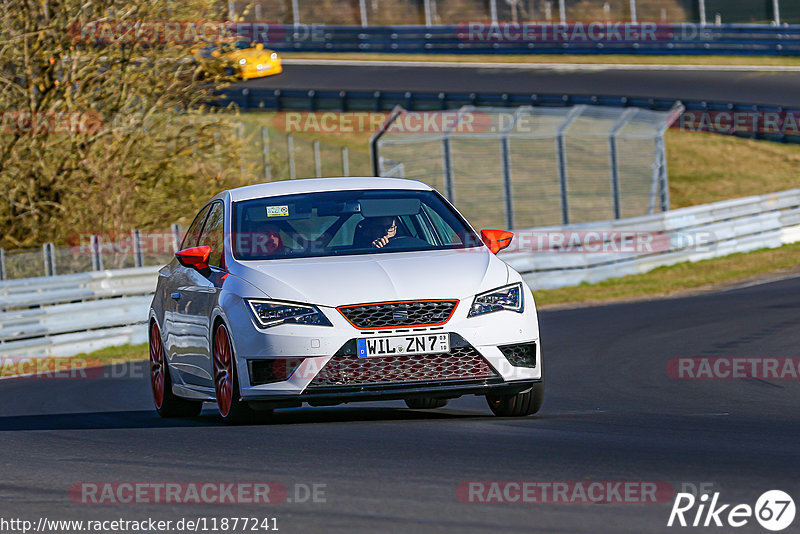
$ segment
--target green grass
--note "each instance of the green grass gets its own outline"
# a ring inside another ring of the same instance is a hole
[[[323,59],[389,61],[448,62],[520,63],[543,64],[582,64],[679,65],[709,65],[732,66],[743,65],[774,66],[800,66],[800,57],[746,56],[688,56],[614,55],[543,54],[415,54],[361,53],[280,53],[284,59]]]
[[[753,280],[769,279],[800,271],[800,242],[773,249],[766,249],[697,262],[687,262],[656,269],[647,273],[608,280],[595,284],[583,284],[579,286],[548,290],[534,290],[537,305],[544,306],[599,303],[622,300],[669,296],[722,288]]]

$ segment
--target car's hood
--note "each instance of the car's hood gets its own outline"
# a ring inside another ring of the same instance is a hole
[[[333,307],[348,304],[401,300],[465,298],[485,290],[504,285],[508,279],[508,269],[505,263],[485,249],[411,252],[319,258],[237,262],[230,266],[231,274],[245,279],[273,299],[303,302]]]

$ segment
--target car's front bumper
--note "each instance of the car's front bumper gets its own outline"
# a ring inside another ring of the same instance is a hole
[[[245,305],[229,307],[227,321],[234,331],[233,342],[237,360],[241,395],[244,400],[289,401],[312,402],[304,399],[335,399],[339,402],[350,402],[342,399],[405,398],[415,395],[457,391],[467,386],[470,391],[480,391],[483,395],[490,389],[507,385],[516,388],[516,384],[528,384],[542,379],[541,351],[536,311],[531,294],[527,292],[525,309],[522,313],[503,311],[472,318],[466,317],[471,299],[462,299],[449,321],[439,328],[407,328],[373,332],[363,332],[351,325],[335,308],[319,307],[334,326],[284,325],[263,329],[255,325],[249,308]],[[357,339],[369,336],[383,337],[445,332],[451,334],[451,347],[469,346],[487,363],[492,373],[477,377],[463,376],[441,380],[431,379],[430,374],[408,380],[361,384],[331,384],[320,387],[312,383],[329,362]],[[288,379],[257,385],[251,383],[251,362],[282,358],[297,358],[303,360]],[[514,366],[504,355],[498,347],[518,343],[536,343],[535,365],[527,367]]]
[[[526,392],[542,380],[529,380],[513,382],[505,382],[501,377],[483,380],[437,381],[422,383],[388,384],[361,386],[345,386],[328,388],[324,391],[313,390],[294,395],[267,394],[257,397],[247,397],[249,405],[258,410],[263,410],[298,407],[305,403],[315,406],[329,406],[352,402],[399,400],[418,397],[450,399],[466,395],[510,395]]]

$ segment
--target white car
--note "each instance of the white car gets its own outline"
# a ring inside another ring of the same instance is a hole
[[[225,422],[240,422],[279,408],[330,405],[356,401],[402,399],[413,409],[443,407],[450,399],[469,394],[485,395],[495,415],[523,416],[538,412],[544,395],[544,378],[536,308],[531,291],[518,273],[495,255],[511,243],[513,233],[486,229],[479,235],[448,201],[423,182],[384,178],[328,178],[267,183],[221,192],[203,207],[193,221],[173,262],[161,269],[149,316],[151,379],[156,409],[162,417],[198,415],[204,401],[215,402]]]

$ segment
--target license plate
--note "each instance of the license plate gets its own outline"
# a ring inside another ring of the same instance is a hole
[[[361,338],[357,340],[358,357],[363,358],[385,356],[394,356],[428,354],[446,353],[450,351],[450,343],[449,334],[445,333],[436,334],[373,338]]]

